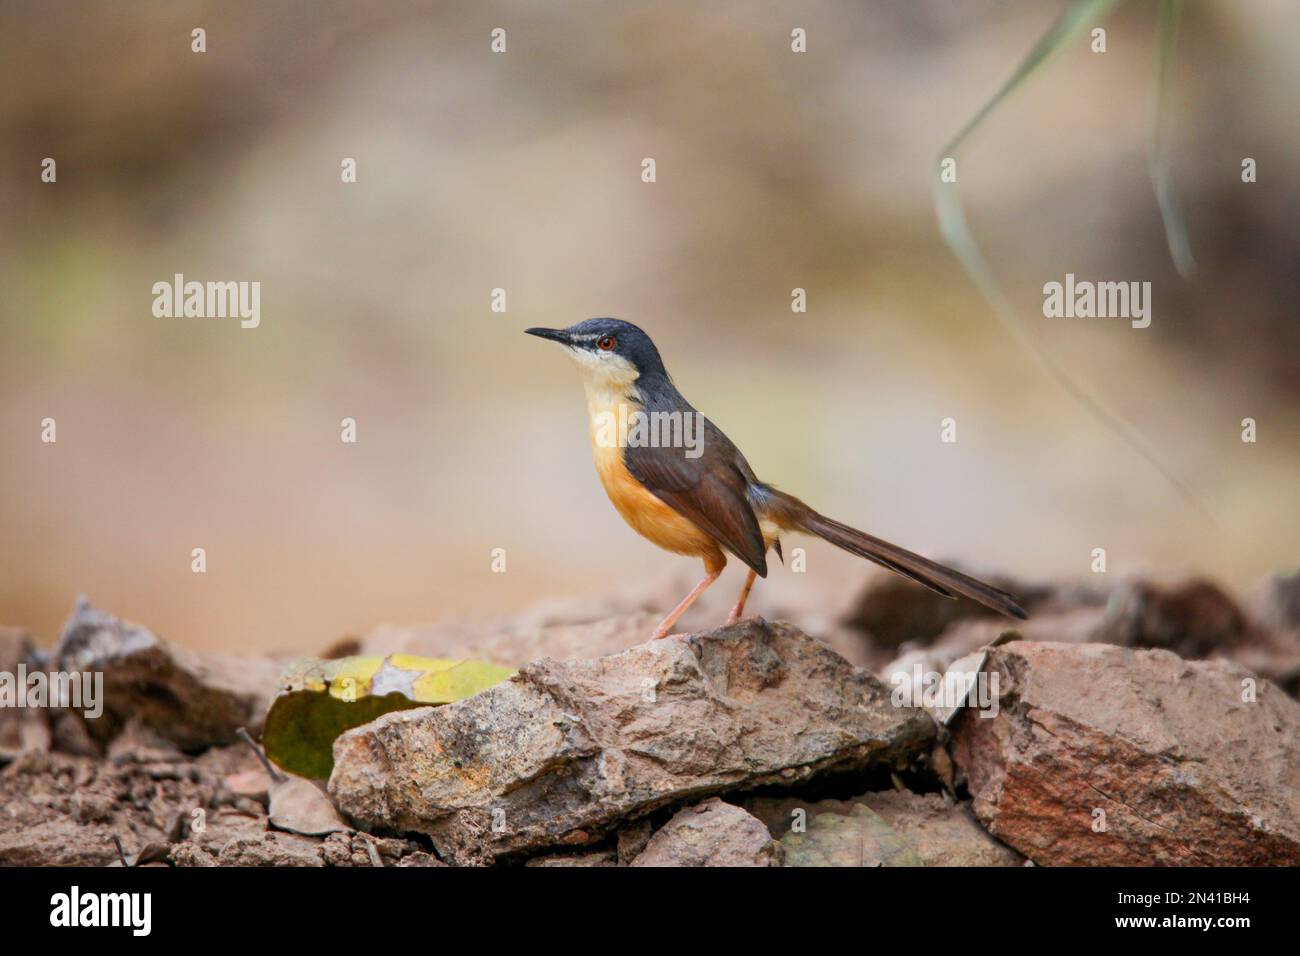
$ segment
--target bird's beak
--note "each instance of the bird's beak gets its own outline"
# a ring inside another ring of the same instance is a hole
[[[524,330],[528,334],[533,335],[554,341],[564,345],[569,345],[573,342],[568,332],[564,330],[535,327]]]

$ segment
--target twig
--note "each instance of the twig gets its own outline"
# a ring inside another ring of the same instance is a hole
[[[271,763],[262,750],[252,738],[245,728],[241,727],[236,730],[236,735],[249,746],[263,766],[273,783],[279,783],[288,779],[285,775],[281,774]]]
[[[120,837],[116,833],[111,837],[116,847],[119,857],[124,868],[130,868],[131,866],[127,859]]]

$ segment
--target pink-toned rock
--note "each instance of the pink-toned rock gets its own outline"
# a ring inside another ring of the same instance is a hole
[[[1300,706],[1275,686],[1226,661],[1189,662],[1162,650],[1137,651],[1108,645],[1017,642],[990,651],[987,669],[999,677],[1000,710],[992,719],[964,711],[953,724],[955,761],[967,777],[976,813],[993,835],[1042,865],[1300,865]]]
[[[629,865],[636,867],[779,867],[781,860],[780,845],[773,839],[764,823],[740,807],[712,798],[678,812],[651,837],[645,848]]]

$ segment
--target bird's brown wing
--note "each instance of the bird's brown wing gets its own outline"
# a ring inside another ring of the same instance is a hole
[[[714,428],[708,428],[700,457],[689,458],[682,447],[628,447],[624,449],[624,463],[630,473],[648,490],[678,513],[694,523],[764,578],[767,572],[763,535],[747,496],[748,483],[735,464],[736,452],[734,446]]]

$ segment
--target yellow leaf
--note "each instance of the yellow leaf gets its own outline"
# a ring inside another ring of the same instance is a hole
[[[332,747],[337,735],[392,711],[453,702],[471,696],[512,676],[515,671],[485,662],[425,658],[405,653],[385,656],[361,656],[328,661],[305,659],[289,667],[282,682],[282,688],[269,707],[262,736],[266,756],[284,769],[300,776],[318,779],[328,778],[333,766]]]

